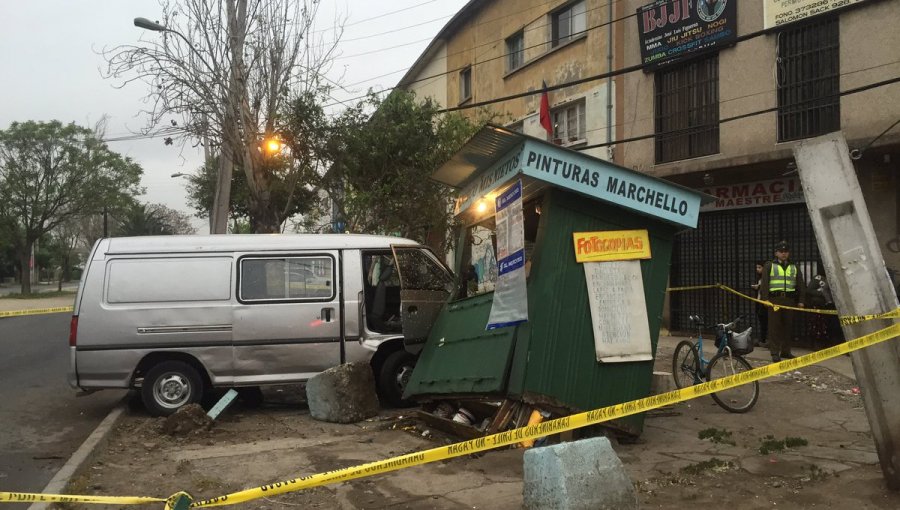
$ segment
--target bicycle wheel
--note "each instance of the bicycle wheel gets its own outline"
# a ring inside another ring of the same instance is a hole
[[[744,413],[748,411],[756,404],[759,394],[759,381],[754,382],[711,394],[716,403],[729,412],[738,413]],[[712,381],[752,370],[752,366],[741,356],[733,355],[727,350],[713,357],[708,366],[708,380]]]
[[[691,386],[700,382],[699,356],[696,348],[690,341],[684,340],[677,345],[673,358],[673,364],[672,373],[676,387],[680,389],[686,387]]]

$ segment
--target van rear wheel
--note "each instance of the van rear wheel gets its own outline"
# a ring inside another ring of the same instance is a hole
[[[403,393],[408,382],[416,361],[416,357],[402,349],[393,352],[386,357],[381,365],[378,376],[378,384],[379,392],[385,403],[392,407],[408,407],[412,405],[412,400],[403,400]]]
[[[171,360],[156,364],[145,375],[141,390],[142,399],[148,412],[155,416],[167,416],[172,414],[180,408],[186,405],[199,402],[203,394],[203,385],[201,377],[193,367],[182,361]]]

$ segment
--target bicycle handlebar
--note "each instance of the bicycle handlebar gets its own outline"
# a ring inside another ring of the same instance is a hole
[[[698,315],[690,315],[689,318],[690,321],[700,328],[709,328],[711,329],[720,328],[720,327],[726,330],[731,330],[745,317],[741,316],[737,317],[729,323],[720,323],[713,326],[708,326],[704,324],[702,318]]]

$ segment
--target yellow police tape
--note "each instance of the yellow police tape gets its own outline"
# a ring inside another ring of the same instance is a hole
[[[67,306],[65,307],[60,307],[36,309],[5,311],[0,311],[0,318],[32,315],[56,313],[69,312],[73,312],[73,306]]]
[[[355,466],[265,485],[213,498],[191,503],[190,508],[213,507],[231,505],[323,485],[390,472],[417,465],[429,463],[484,451],[604,422],[692,399],[794,370],[873,345],[900,336],[900,324],[894,324],[881,330],[841,344],[793,359],[767,365],[736,375],[653,396],[569,416],[462,442]],[[166,502],[166,509],[175,509],[174,501],[190,497],[185,493],[176,494],[168,499],[61,495],[0,492],[0,502],[71,502],[127,505]]]
[[[831,309],[821,309],[793,307],[789,306],[774,304],[769,301],[751,297],[727,286],[722,284],[714,284],[710,285],[690,286],[668,288],[667,292],[673,292],[708,289],[715,288],[721,289],[739,296],[743,298],[769,307],[776,311],[782,309],[810,313],[829,315],[838,315],[838,311]],[[839,316],[841,325],[850,325],[870,320],[900,318],[900,307],[882,314],[855,315]]]
[[[416,465],[424,464],[484,451],[604,422],[610,420],[644,412],[756,381],[826,360],[900,336],[900,324],[895,324],[886,328],[842,344],[793,359],[767,365],[740,374],[653,396],[569,416],[458,443],[328,472],[261,486],[194,503],[191,507],[196,508],[230,505],[314,487],[394,471]]]
[[[489,450],[580,428],[674,404],[788,372],[892,339],[900,335],[900,322],[877,331],[832,347],[793,359],[770,364],[736,375],[657,395],[573,415],[466,441],[369,463],[269,484],[213,498],[191,503],[190,508],[213,507],[231,505],[319,486],[390,472],[414,466]],[[186,493],[182,492],[165,499],[144,497],[116,497],[0,492],[0,502],[68,502],[129,505],[166,502],[166,510],[177,509],[182,506],[175,504],[191,497]]]

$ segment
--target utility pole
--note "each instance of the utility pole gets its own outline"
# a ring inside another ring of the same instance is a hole
[[[793,149],[804,193],[828,280],[838,312],[842,315],[880,314],[898,308],[898,300],[887,271],[862,194],[843,133],[838,132],[802,142]],[[900,491],[900,341],[894,339],[851,353],[851,358],[874,439],[882,470],[889,488]],[[843,326],[844,336],[850,340],[892,325],[892,319],[867,321]]]

